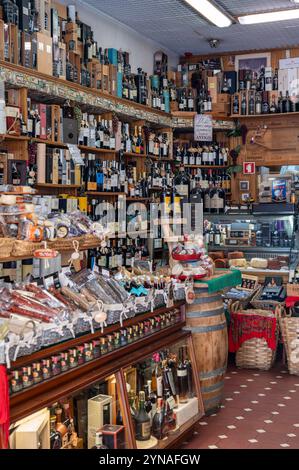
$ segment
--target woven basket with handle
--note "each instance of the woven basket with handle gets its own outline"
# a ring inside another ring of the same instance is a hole
[[[280,318],[280,326],[282,337],[284,344],[287,356],[288,368],[290,374],[299,375],[299,317],[283,316],[285,317]]]
[[[269,348],[267,341],[263,338],[253,338],[243,342],[243,343],[236,353],[236,365],[240,368],[250,368],[264,370],[269,370],[273,364],[275,359],[277,348],[273,349]],[[277,307],[275,311],[259,309],[251,309],[243,310],[239,308],[238,301],[232,308],[232,312],[244,315],[255,315],[260,316],[275,317],[278,319],[281,315],[281,308]],[[277,320],[276,329],[276,347],[278,342],[279,323]]]

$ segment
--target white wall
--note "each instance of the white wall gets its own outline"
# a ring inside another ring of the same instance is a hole
[[[130,63],[132,67],[132,72],[136,72],[138,67],[142,67],[148,74],[153,74],[153,54],[158,50],[163,50],[168,56],[168,64],[169,70],[175,69],[179,61],[179,55],[177,55],[149,39],[145,38],[141,35],[125,25],[105,14],[97,12],[95,9],[86,5],[79,0],[58,0],[58,3],[76,5],[80,20],[90,26],[94,32],[94,37],[100,47],[107,48],[116,48],[130,53]]]

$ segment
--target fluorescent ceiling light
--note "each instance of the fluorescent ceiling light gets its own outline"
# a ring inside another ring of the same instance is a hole
[[[227,27],[232,24],[232,20],[227,16],[211,2],[207,0],[184,0],[189,4],[203,16],[208,20],[214,24],[219,27]]]
[[[297,9],[283,10],[279,11],[264,13],[254,14],[243,16],[238,17],[239,23],[243,25],[248,25],[252,24],[272,22],[288,20],[295,19],[299,19],[299,8]]]

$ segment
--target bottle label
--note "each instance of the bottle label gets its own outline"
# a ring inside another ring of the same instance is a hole
[[[186,377],[187,375],[187,369],[183,369],[181,370],[177,370],[177,376],[180,377]]]
[[[87,190],[90,191],[96,191],[97,189],[97,183],[95,182],[88,182],[87,185]]]
[[[160,377],[157,377],[157,395],[160,397],[164,396],[163,395],[163,387],[162,376],[158,376]]]
[[[171,410],[173,410],[176,405],[175,398],[174,400],[173,396],[170,396],[167,400],[168,403]]]
[[[146,440],[150,439],[151,431],[151,425],[150,421],[142,423],[137,423],[136,427],[136,431],[137,439],[138,441],[138,437],[142,439],[142,440]]]
[[[176,185],[176,189],[178,193],[182,196],[188,196],[188,188],[189,190],[188,185],[180,184],[178,185]]]

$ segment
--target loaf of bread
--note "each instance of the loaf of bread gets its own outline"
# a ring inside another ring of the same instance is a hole
[[[271,259],[268,259],[268,269],[277,270],[279,270],[281,268],[282,264],[282,262],[277,259],[273,258],[269,258]]]
[[[227,268],[228,266],[228,261],[227,259],[223,259],[219,258],[214,260],[215,268]]]
[[[228,259],[239,259],[244,258],[244,253],[240,251],[241,252],[236,251],[228,253]]]
[[[250,263],[251,267],[261,269],[267,269],[268,265],[268,261],[267,259],[259,258],[252,258]]]
[[[247,262],[245,258],[241,258],[239,259],[230,259],[229,262],[229,266],[232,267],[245,267],[247,266]]]
[[[225,258],[224,253],[223,251],[212,251],[214,252],[209,252],[209,255],[212,260],[223,259]]]

